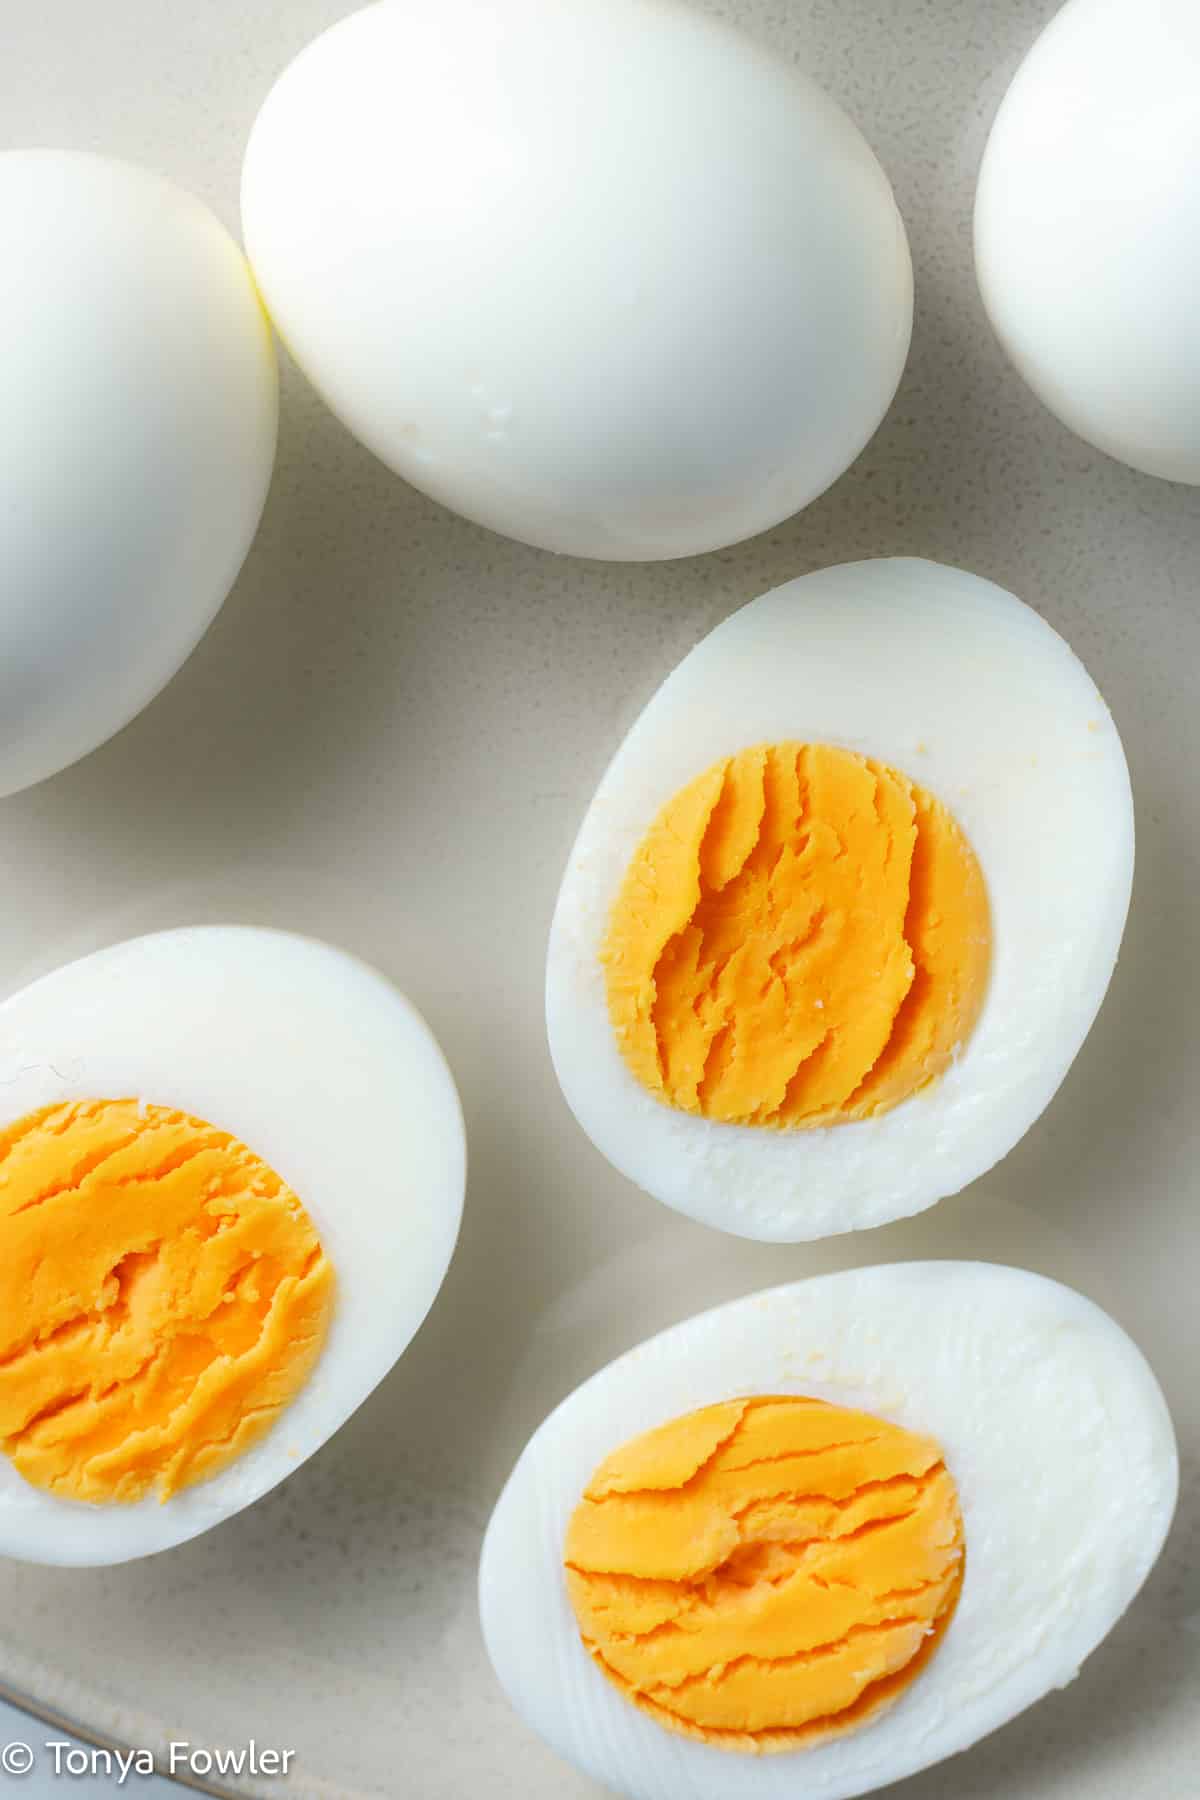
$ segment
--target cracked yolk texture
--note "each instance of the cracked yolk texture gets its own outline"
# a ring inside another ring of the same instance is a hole
[[[585,1646],[601,1670],[631,1701],[669,1728],[731,1750],[759,1752],[797,1749],[857,1727],[895,1701],[933,1653],[957,1603],[963,1571],[963,1530],[955,1485],[936,1443],[869,1415],[806,1398],[765,1397],[719,1404],[685,1416],[626,1444],[597,1469],[569,1523],[565,1551],[568,1590]]]
[[[178,1111],[125,1098],[50,1106],[0,1132],[0,1443],[28,1482],[82,1502],[137,1501],[154,1487],[162,1498],[221,1469],[261,1436],[303,1385],[320,1352],[332,1309],[334,1273],[298,1197],[253,1152],[226,1132]]]
[[[982,1004],[990,958],[990,914],[982,873],[969,843],[943,805],[896,770],[833,746],[784,743],[747,749],[715,765],[676,795],[656,819],[633,858],[611,913],[603,950],[610,1016],[624,1060],[638,1080],[664,1103],[722,1122],[787,1128],[843,1123],[885,1111],[941,1075],[969,1035]]]

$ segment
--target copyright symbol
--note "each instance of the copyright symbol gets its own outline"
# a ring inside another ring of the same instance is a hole
[[[29,1744],[19,1741],[6,1743],[0,1751],[0,1768],[6,1774],[12,1776],[24,1776],[30,1772],[34,1763],[34,1751]]]

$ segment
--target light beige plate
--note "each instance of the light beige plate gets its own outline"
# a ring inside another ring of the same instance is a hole
[[[1192,1794],[1200,1752],[1196,1329],[1200,1143],[1200,704],[1200,494],[1127,472],[1068,436],[1008,371],[984,324],[969,259],[972,186],[988,123],[1017,62],[1055,6],[1042,0],[740,0],[716,6],[805,64],[851,109],[891,172],[910,231],[917,274],[917,326],[910,368],[888,422],[853,471],[797,521],[727,554],[675,565],[604,567],[531,552],[458,521],[389,477],[286,372],[280,463],[261,536],[235,593],[184,672],[133,727],[72,772],[0,806],[0,990],[104,943],[161,926],[226,919],[283,925],[333,939],[379,965],[413,996],[443,1041],[466,1102],[472,1169],[462,1241],[438,1305],[402,1364],[337,1438],[262,1505],[186,1548],[105,1574],[0,1565],[0,1684],[97,1733],[136,1743],[280,1744],[297,1750],[288,1794],[408,1794],[423,1800],[584,1800],[598,1791],[555,1761],[509,1713],[484,1659],[475,1616],[474,1565],[487,1512],[525,1436],[578,1380],[649,1331],[713,1302],[807,1272],[910,1256],[976,1256],[1021,1263],[1074,1284],[1111,1310],[1149,1353],[1173,1406],[1190,1483],[1164,1560],[1131,1614],[1074,1684],[959,1760],[894,1790],[914,1800],[1028,1800],[1108,1800]],[[1100,681],[1124,735],[1139,809],[1139,866],[1126,949],[1100,1022],[1050,1113],[997,1172],[914,1222],[815,1247],[775,1248],[724,1240],[631,1191],[582,1139],[558,1095],[544,1046],[541,988],[545,934],[565,853],[604,762],[661,677],[720,617],[771,585],[824,563],[897,552],[961,563],[1014,589],[1064,632]],[[339,0],[107,0],[3,0],[0,142],[97,148],[157,166],[200,194],[235,228],[240,152],[258,103],[289,56],[346,8]]]

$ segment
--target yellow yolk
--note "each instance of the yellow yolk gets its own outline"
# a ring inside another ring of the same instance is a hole
[[[569,1593],[585,1646],[603,1673],[634,1703],[671,1729],[729,1749],[757,1752],[798,1749],[855,1728],[896,1700],[932,1654],[955,1609],[963,1573],[963,1530],[955,1485],[936,1443],[871,1416],[806,1398],[766,1397],[715,1405],[685,1416],[626,1444],[598,1468],[568,1526],[564,1558]]]
[[[610,1016],[624,1060],[638,1080],[661,1101],[722,1122],[787,1127],[839,1124],[885,1111],[941,1075],[967,1038],[982,1006],[990,958],[990,917],[983,877],[971,847],[943,804],[895,770],[833,746],[784,743],[747,749],[717,764],[673,797],[652,825],[629,866],[609,920],[603,951]]]
[[[302,1386],[320,1353],[332,1309],[334,1276],[310,1220],[292,1190],[250,1150],[227,1133],[178,1111],[125,1099],[88,1101],[47,1107],[0,1132],[0,1442],[27,1481],[80,1501],[136,1501],[154,1486],[162,1499],[224,1467],[261,1436]]]

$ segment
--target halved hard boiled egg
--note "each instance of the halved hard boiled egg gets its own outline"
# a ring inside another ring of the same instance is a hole
[[[460,1222],[465,1176],[464,1125],[452,1078],[426,1023],[384,978],[349,955],[298,935],[217,926],[165,932],[102,950],[36,981],[0,1006],[0,1554],[55,1564],[111,1564],[184,1542],[259,1498],[323,1444],[390,1369],[428,1312],[448,1266]]]
[[[533,1435],[500,1497],[486,1535],[479,1572],[482,1625],[494,1669],[517,1712],[561,1755],[605,1787],[636,1800],[849,1800],[959,1752],[1071,1678],[1132,1601],[1160,1551],[1174,1510],[1178,1475],[1173,1429],[1159,1388],[1142,1355],[1113,1321],[1078,1293],[1026,1271],[979,1263],[927,1262],[849,1270],[749,1296],[683,1322],[617,1359],[570,1395]]]
[[[692,651],[648,703],[604,775],[569,858],[551,929],[545,1001],[551,1054],[566,1100],[599,1150],[646,1191],[687,1215],[750,1238],[800,1241],[914,1214],[965,1185],[1005,1155],[1046,1107],[1087,1034],[1111,978],[1129,902],[1134,836],[1129,776],[1113,719],[1087,672],[1053,628],[1009,593],[973,575],[928,562],[883,560],[831,568],[789,583],[738,611]]]

